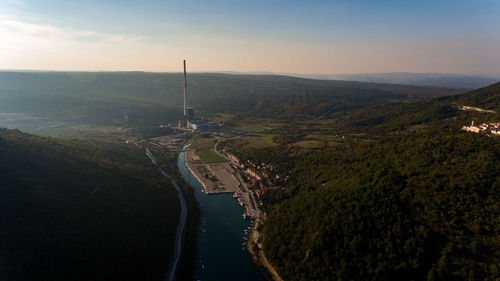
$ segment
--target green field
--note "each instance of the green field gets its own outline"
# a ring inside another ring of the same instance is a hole
[[[277,145],[273,140],[274,134],[263,134],[256,136],[239,136],[225,140],[221,143],[230,150],[236,150],[239,148],[244,147],[252,149],[261,149],[266,148],[273,147]]]
[[[201,161],[207,164],[227,162],[227,159],[219,155],[213,151],[197,151],[196,154],[197,155],[200,157]]]
[[[234,129],[248,131],[259,132],[263,132],[267,130],[280,127],[286,124],[282,122],[280,122],[276,119],[270,118],[247,118],[243,120],[232,120],[232,126]]]
[[[211,137],[209,137],[195,136],[191,145],[190,148],[195,149],[211,149],[214,147],[216,140],[215,138]]]
[[[429,125],[425,124],[416,124],[418,125],[413,125],[409,127],[408,128],[409,131],[425,131],[423,130],[429,131]]]
[[[296,142],[291,145],[296,146],[303,148],[312,148],[312,149],[325,147],[327,143],[315,140],[305,140],[297,142]]]
[[[258,132],[263,131],[267,128],[263,126],[255,125],[246,124],[244,125],[239,125],[234,127],[234,129],[247,131],[251,131]]]
[[[313,134],[309,134],[303,138],[307,139],[320,141],[335,142],[341,142],[343,141],[341,137],[337,136],[329,135]]]

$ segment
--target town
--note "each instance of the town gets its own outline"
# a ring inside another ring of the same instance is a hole
[[[470,126],[464,126],[463,125],[462,130],[475,133],[489,133],[493,134],[500,135],[500,123],[483,123],[477,126],[474,125],[474,121],[472,121]]]

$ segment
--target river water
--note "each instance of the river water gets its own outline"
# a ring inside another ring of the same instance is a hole
[[[208,281],[214,280],[221,281],[229,280],[252,281],[265,281],[265,279],[254,262],[246,247],[242,246],[244,242],[244,232],[250,225],[250,221],[243,219],[242,215],[244,210],[230,194],[226,194],[208,195],[202,192],[202,186],[185,166],[185,152],[180,152],[178,159],[178,167],[182,176],[195,190],[195,195],[202,210],[201,221],[201,228],[199,245],[200,247],[199,280]]]

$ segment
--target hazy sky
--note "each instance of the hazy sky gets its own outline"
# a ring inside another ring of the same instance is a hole
[[[189,71],[259,71],[332,74],[338,73],[399,72],[432,72],[488,75],[500,77],[500,0],[432,0],[386,0],[346,1],[300,0],[294,1],[262,0],[141,0],[0,0],[0,69],[87,70],[116,70],[181,71],[182,59],[187,58]]]

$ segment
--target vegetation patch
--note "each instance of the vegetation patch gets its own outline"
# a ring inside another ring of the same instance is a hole
[[[305,136],[305,139],[310,139],[322,141],[333,141],[335,142],[342,141],[342,138],[338,136],[329,135],[315,134],[310,134]]]
[[[417,124],[419,125],[414,125],[409,127],[408,130],[411,131],[418,131],[429,130],[429,126],[425,124]]]
[[[273,147],[277,145],[273,140],[274,134],[261,134],[263,135],[249,136],[240,136],[228,139],[223,142],[223,146],[228,147],[230,151],[238,150],[244,147],[250,149],[260,149]]]
[[[243,124],[233,127],[238,130],[251,131],[258,132],[262,131],[266,129],[266,127],[252,124]]]
[[[291,144],[294,146],[298,146],[304,148],[310,148],[314,149],[323,147],[328,143],[315,140],[303,140],[305,141],[301,141]]]
[[[227,162],[227,159],[219,155],[213,151],[197,151],[196,154],[197,155],[200,157],[201,161],[207,164]]]
[[[195,149],[212,149],[214,146],[216,142],[216,139],[213,137],[200,135],[196,135],[198,136],[195,136],[191,145],[190,148]]]

